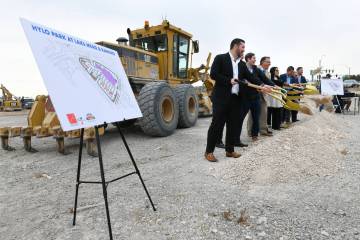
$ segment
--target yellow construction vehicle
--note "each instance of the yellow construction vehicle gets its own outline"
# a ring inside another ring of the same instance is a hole
[[[146,134],[154,136],[167,136],[173,133],[177,127],[191,127],[196,123],[199,113],[199,106],[201,111],[199,115],[207,115],[211,114],[211,102],[205,88],[196,89],[191,85],[200,80],[205,81],[208,77],[208,72],[211,54],[209,55],[206,66],[202,66],[198,68],[191,68],[192,58],[193,53],[199,53],[199,42],[192,39],[192,35],[178,27],[173,26],[166,19],[160,25],[154,26],[150,26],[148,21],[145,21],[144,27],[139,29],[133,30],[127,29],[129,39],[123,38],[118,38],[116,43],[112,43],[103,41],[96,43],[112,49],[118,52],[133,90],[137,98],[144,117],[139,120],[139,125]]]
[[[13,147],[9,146],[9,138],[20,136],[23,140],[25,150],[29,152],[37,152],[31,145],[31,139],[34,135],[38,138],[42,138],[51,136],[56,139],[57,145],[57,149],[59,153],[66,154],[64,142],[64,138],[76,138],[80,137],[80,130],[76,130],[64,132],[61,127],[50,98],[48,96],[40,95],[36,97],[36,98],[27,118],[28,125],[24,127],[0,127],[0,134],[2,149],[10,151],[15,150]],[[88,154],[92,156],[97,156],[95,142],[95,128],[87,128],[84,132],[84,138]],[[100,135],[104,135],[104,126],[98,129]]]
[[[199,52],[199,42],[192,39],[192,34],[170,24],[166,19],[159,25],[151,27],[146,20],[143,28],[133,30],[127,29],[128,38],[117,38],[117,44],[103,41],[96,43],[117,51],[143,114],[143,117],[138,120],[138,124],[145,133],[152,136],[167,136],[173,133],[177,127],[184,128],[193,126],[196,122],[199,115],[211,115],[212,111],[211,102],[209,97],[214,83],[210,78],[208,73],[211,55],[210,53],[205,64],[197,68],[192,68],[192,55]],[[64,137],[79,137],[80,131],[63,132],[49,98],[45,96],[38,96],[28,116],[28,127],[0,127],[0,135],[3,149],[12,150],[9,144],[9,137],[21,136],[24,142],[24,146],[27,151],[35,151],[31,146],[31,136],[43,137],[52,136],[57,140],[59,153],[65,153],[64,142]],[[94,128],[85,129],[86,146],[90,155],[96,155],[94,143]],[[201,80],[205,85],[195,88],[192,84]],[[136,120],[130,120],[122,124],[127,125],[132,124]]]
[[[0,87],[2,91],[2,98],[0,101],[0,111],[18,111],[22,110],[21,102],[20,99],[16,98],[5,86],[1,84]]]

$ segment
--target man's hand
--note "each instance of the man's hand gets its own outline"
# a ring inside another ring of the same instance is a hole
[[[238,79],[233,78],[232,80],[231,78],[231,84],[233,85],[238,84]]]
[[[264,85],[261,91],[264,93],[271,93],[272,91],[272,87],[267,85]]]

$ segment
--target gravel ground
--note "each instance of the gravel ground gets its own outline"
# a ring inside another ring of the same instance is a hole
[[[138,179],[135,175],[109,185],[108,191],[114,239],[302,239],[360,239],[360,148],[359,144],[360,130],[360,116],[344,115],[316,112],[313,117],[300,115],[300,121],[288,129],[275,132],[275,137],[263,137],[246,149],[237,149],[244,155],[238,159],[226,159],[222,151],[216,150],[219,163],[210,163],[203,159],[207,129],[211,119],[207,118],[200,119],[194,128],[177,130],[175,134],[166,138],[149,138],[135,127],[124,131],[146,184],[158,210],[153,212]],[[0,151],[0,239],[90,239],[108,239],[108,234],[101,186],[86,185],[80,186],[79,207],[97,205],[78,212],[77,225],[72,227],[72,215],[69,210],[73,207],[77,161],[78,139],[67,140],[66,147],[73,153],[63,156],[57,153],[54,140],[50,138],[33,140],[33,146],[40,151],[34,154],[26,153],[21,146],[21,138],[11,139],[11,145],[19,149],[14,152]],[[110,127],[102,141],[106,178],[110,179],[133,170],[116,130]],[[96,180],[100,179],[98,160],[85,155],[82,171],[82,179]],[[23,125],[27,122],[22,115],[10,116],[0,114],[0,125]],[[40,177],[44,173],[50,177]],[[249,141],[245,135],[243,141]]]

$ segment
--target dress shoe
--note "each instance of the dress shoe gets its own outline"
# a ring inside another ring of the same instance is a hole
[[[238,158],[242,155],[241,154],[236,152],[233,152],[229,153],[231,152],[226,152],[226,157]]]
[[[239,147],[248,147],[248,144],[245,144],[241,142],[237,143],[235,143],[234,146]]]
[[[218,144],[217,142],[215,146],[218,148],[223,148],[224,150],[225,146],[223,142],[219,142]]]
[[[217,162],[217,160],[213,153],[206,153],[205,151],[205,159],[211,162]]]
[[[254,142],[258,140],[258,137],[256,136],[252,136],[252,141],[254,141]]]
[[[281,128],[285,128],[286,129],[290,127],[290,123],[283,123],[282,125],[281,123]]]
[[[272,131],[271,133],[269,132],[261,132],[263,133],[259,133],[263,136],[273,136]]]

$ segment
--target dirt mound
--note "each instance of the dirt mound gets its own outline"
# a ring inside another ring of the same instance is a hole
[[[245,150],[241,158],[232,160],[224,161],[220,163],[226,165],[223,167],[216,168],[216,176],[226,181],[232,181],[239,184],[268,184],[286,182],[293,180],[299,181],[303,178],[311,176],[325,176],[336,172],[342,168],[344,155],[348,152],[344,146],[339,145],[339,140],[347,136],[339,129],[339,126],[345,127],[346,121],[341,115],[337,115],[324,111],[320,113],[318,111],[310,101],[306,101],[311,107],[314,115],[309,117],[304,115],[300,115],[301,121],[288,129],[279,131],[272,137],[263,138],[259,142],[254,144],[249,148]]]

